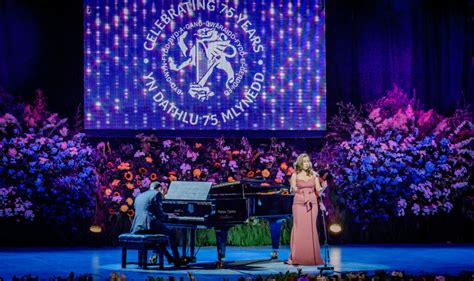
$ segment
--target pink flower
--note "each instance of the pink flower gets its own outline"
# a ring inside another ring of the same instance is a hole
[[[129,170],[130,168],[130,163],[125,162],[121,162],[121,164],[117,167],[119,171],[120,170]]]
[[[380,111],[381,109],[379,108],[377,108],[373,110],[372,111],[369,115],[369,119],[370,119],[378,123],[378,121],[379,123],[381,119],[380,116]]]
[[[355,124],[355,128],[356,130],[361,132],[363,135],[365,132],[365,130],[360,122],[356,122]]]
[[[372,163],[375,163],[378,159],[374,153],[370,153],[370,158]]]
[[[97,144],[97,150],[104,150],[105,148],[105,143],[103,142],[101,142]]]
[[[56,124],[58,119],[58,114],[56,113],[51,115],[47,118],[47,121],[51,124]]]
[[[73,156],[78,155],[78,151],[76,147],[71,147],[70,149],[69,147],[69,152],[71,156]]]
[[[364,146],[360,143],[357,143],[355,147],[353,148],[357,151],[358,151],[362,149],[363,149]]]
[[[407,118],[410,119],[414,117],[414,113],[415,114],[413,109],[411,105],[409,104],[405,112]]]
[[[38,158],[41,164],[44,164],[49,161],[49,159],[44,157],[40,157]]]
[[[17,154],[17,152],[15,148],[9,148],[8,151],[8,155],[11,157],[15,157]]]
[[[389,140],[388,143],[391,150],[392,150],[399,145],[395,142],[391,140]]]
[[[193,151],[189,150],[186,151],[186,156],[187,158],[191,158],[191,159],[193,162],[196,161],[197,158],[199,154]]]
[[[447,119],[443,119],[437,126],[434,130],[435,131],[433,131],[435,135],[437,135],[445,131],[449,130],[449,125],[448,127]]]
[[[350,149],[349,145],[347,141],[343,141],[340,145],[342,147],[346,149]]]
[[[65,150],[67,147],[67,143],[65,142],[61,142],[60,144],[60,148],[63,150]]]
[[[67,136],[68,132],[68,129],[65,127],[64,127],[59,131],[61,135],[62,136],[64,137]]]
[[[420,111],[419,119],[418,119],[417,123],[419,126],[423,126],[427,124],[430,120],[433,115],[433,111],[431,108],[430,110],[426,112]]]

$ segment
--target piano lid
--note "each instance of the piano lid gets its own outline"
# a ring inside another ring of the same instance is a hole
[[[207,200],[208,196],[212,183],[210,182],[185,181],[172,181],[169,188],[168,192],[166,196],[166,200],[196,200],[200,201]]]
[[[268,194],[275,194],[288,193],[289,186],[279,185],[269,185],[268,181],[255,179],[243,179],[238,181],[216,184],[212,186],[210,191],[211,197],[219,196],[242,195],[261,194],[259,195]]]

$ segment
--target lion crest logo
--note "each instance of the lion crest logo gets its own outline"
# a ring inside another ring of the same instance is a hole
[[[192,97],[197,99],[202,102],[206,101],[215,94],[206,84],[216,68],[224,71],[227,77],[226,82],[226,89],[231,90],[231,85],[234,81],[234,72],[231,63],[227,60],[237,56],[237,49],[233,46],[228,38],[224,33],[220,33],[212,28],[203,27],[197,30],[194,36],[194,41],[190,43],[191,47],[189,49],[185,42],[188,32],[186,31],[178,37],[177,43],[182,55],[187,59],[178,66],[172,57],[168,57],[168,64],[171,71],[179,71],[189,66],[195,68],[195,80],[190,85],[188,92]],[[225,91],[225,95],[229,95],[231,91]]]

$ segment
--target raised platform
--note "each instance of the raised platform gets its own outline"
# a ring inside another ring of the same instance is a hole
[[[217,250],[213,247],[202,247],[197,254],[198,263],[179,270],[174,270],[165,264],[165,270],[159,270],[152,267],[147,270],[138,269],[136,265],[131,265],[124,270],[121,267],[121,248],[22,248],[0,249],[0,277],[10,280],[13,275],[20,276],[30,274],[44,278],[55,276],[65,277],[71,272],[78,274],[89,273],[98,278],[108,278],[112,272],[124,274],[127,278],[142,279],[150,276],[154,277],[163,276],[186,276],[189,271],[199,280],[222,280],[226,278],[234,280],[242,276],[255,276],[290,271],[297,271],[299,267],[306,273],[319,273],[318,268],[311,266],[292,266],[282,263],[289,255],[289,247],[283,247],[280,251],[280,260],[273,260],[269,258],[271,247],[228,247],[226,268],[218,270],[213,268]],[[412,273],[422,272],[456,274],[464,270],[474,270],[474,245],[420,245],[356,245],[330,246],[330,253],[331,263],[337,272],[388,270],[400,270]]]

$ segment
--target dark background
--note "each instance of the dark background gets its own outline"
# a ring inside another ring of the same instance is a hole
[[[422,0],[362,0],[354,1],[326,0],[327,51],[327,95],[328,117],[334,114],[337,102],[351,102],[359,104],[381,97],[395,83],[404,90],[411,93],[416,91],[416,95],[427,109],[432,108],[443,114],[450,114],[458,106],[467,101],[472,104],[474,100],[474,46],[473,42],[474,0],[444,1]],[[83,101],[83,5],[81,0],[67,1],[1,0],[0,5],[0,86],[10,93],[21,97],[26,101],[31,101],[35,89],[42,88],[49,100],[49,109],[64,116],[71,116]]]

